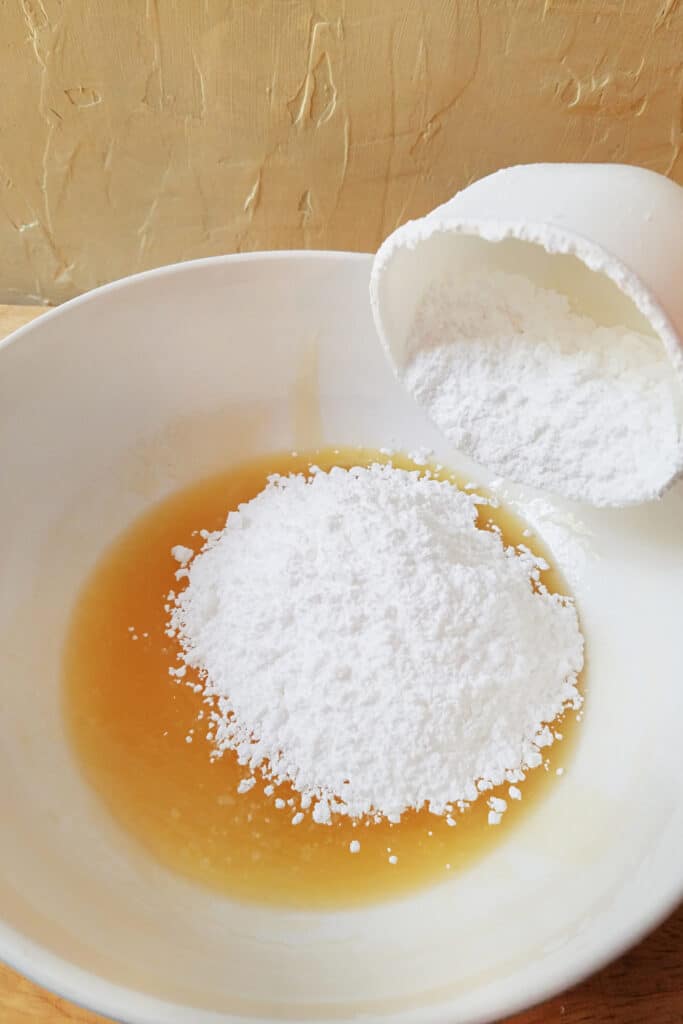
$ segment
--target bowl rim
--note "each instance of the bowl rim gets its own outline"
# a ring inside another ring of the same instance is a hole
[[[27,323],[15,329],[0,340],[0,353],[28,334],[33,333],[39,321],[42,325],[62,316],[64,312],[88,304],[103,295],[113,293],[145,280],[174,275],[191,269],[214,265],[259,262],[286,262],[292,260],[307,262],[361,262],[374,260],[374,254],[370,253],[339,250],[283,250],[263,250],[241,253],[230,253],[179,261],[162,265],[121,277],[90,289],[55,306],[31,306],[30,308],[44,310]],[[10,303],[6,305],[24,305],[21,303]]]
[[[378,1017],[407,1024],[449,1024],[457,1011],[459,1024],[484,1024],[540,1003],[575,985],[627,951],[663,921],[683,900],[683,865],[682,861],[680,877],[659,889],[647,907],[636,903],[616,934],[594,927],[582,949],[567,966],[557,957],[537,979],[517,974],[491,988],[489,999],[479,999],[479,1008],[462,1015],[457,1007],[458,997],[445,995],[434,1002],[427,1001],[426,1006],[387,1015],[378,1008]],[[32,982],[85,1009],[128,1024],[157,1024],[161,1018],[169,1024],[271,1024],[273,1019],[213,1011],[173,1002],[107,980],[100,975],[80,967],[8,925],[0,917],[0,960]],[[0,354],[26,337],[42,331],[44,325],[69,315],[72,310],[140,282],[191,272],[202,267],[238,264],[277,262],[366,263],[370,277],[372,254],[332,250],[266,250],[254,252],[218,255],[164,265],[123,277],[90,290],[48,310],[0,340]],[[335,1017],[336,1024],[351,1024],[359,1018],[353,1013],[350,1017]]]

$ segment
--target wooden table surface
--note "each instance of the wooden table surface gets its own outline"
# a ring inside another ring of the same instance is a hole
[[[630,952],[580,985],[540,1006],[509,1019],[505,1024],[683,1024],[683,905],[659,928]],[[102,1024],[103,1018],[73,1005],[40,988],[9,969],[0,965],[0,1024]],[[0,306],[0,338],[41,313],[40,307]]]

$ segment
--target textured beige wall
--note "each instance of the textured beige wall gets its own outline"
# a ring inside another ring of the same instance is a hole
[[[476,177],[510,163],[541,160],[633,161],[683,180],[683,3],[675,0],[282,0],[0,0],[0,301],[29,296],[56,302],[113,278],[162,263],[230,251],[291,247],[372,250],[398,223],[427,210]]]

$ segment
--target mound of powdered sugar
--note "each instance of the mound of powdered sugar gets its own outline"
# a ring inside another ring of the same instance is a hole
[[[491,270],[474,271],[433,284],[422,299],[410,332],[404,365],[397,368],[401,379],[454,446],[505,477],[596,505],[622,505],[653,498],[680,468],[682,459],[681,386],[660,340],[618,327],[602,327],[572,311],[565,296],[537,286],[522,276]]]
[[[217,750],[235,749],[241,762],[277,781],[290,781],[317,822],[327,822],[332,811],[354,816],[377,814],[396,820],[406,809],[426,807],[441,815],[456,802],[476,799],[479,787],[520,779],[526,769],[542,763],[541,748],[553,741],[547,724],[567,705],[581,702],[575,683],[582,664],[583,644],[573,604],[538,587],[538,564],[532,554],[506,549],[499,533],[476,528],[478,498],[443,482],[389,466],[375,466],[272,478],[262,493],[230,514],[223,530],[209,536],[204,548],[180,573],[187,586],[173,599],[169,629],[179,639],[184,663],[203,672],[205,694],[214,698],[213,735]]]

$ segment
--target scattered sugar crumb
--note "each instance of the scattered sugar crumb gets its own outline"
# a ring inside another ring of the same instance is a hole
[[[522,800],[522,792],[517,786],[511,785],[508,789],[508,793],[511,799],[516,800]]]
[[[194,556],[194,550],[183,545],[175,545],[171,550],[171,555],[181,566],[185,567]]]
[[[408,457],[416,466],[423,466],[428,464],[430,460],[434,455],[434,450],[426,447],[421,447],[411,452],[410,451]]]
[[[241,794],[246,793],[252,789],[256,782],[256,778],[252,776],[248,778],[242,779],[239,783],[237,787],[237,792]]]
[[[398,858],[397,856],[392,854],[388,858],[388,862],[393,865],[397,864],[398,862]]]
[[[292,817],[291,824],[296,826],[301,823],[304,819],[304,815],[302,812],[298,812]]]
[[[352,840],[349,844],[349,851],[354,854],[359,852],[361,848],[360,842],[356,840]]]
[[[504,799],[496,797],[490,797],[488,801],[488,805],[494,812],[502,814],[507,810],[507,803]]]

